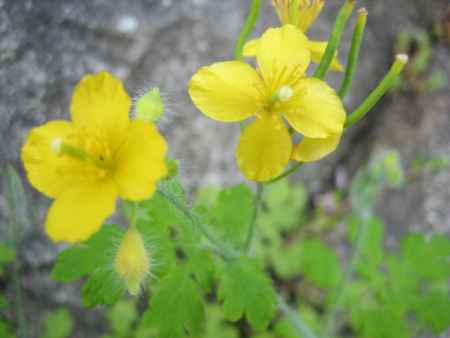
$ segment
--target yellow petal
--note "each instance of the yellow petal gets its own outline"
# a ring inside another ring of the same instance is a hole
[[[114,184],[111,180],[106,179],[93,182],[86,182],[73,186],[61,194],[53,203],[48,213],[45,226],[48,234],[53,241],[66,241],[71,243],[86,240],[101,227],[105,219],[113,213],[115,209],[115,203],[117,194]]]
[[[316,161],[321,159],[329,154],[335,150],[340,142],[341,134],[333,134],[323,139],[303,138],[294,148],[292,155],[292,159],[301,162],[307,162]]]
[[[254,57],[257,55],[260,43],[260,39],[252,39],[254,40],[250,40],[244,45],[243,54],[244,56],[249,57]]]
[[[279,175],[288,164],[292,149],[292,141],[286,127],[280,117],[276,116],[269,117],[266,116],[258,118],[247,127],[243,132],[240,139],[237,151],[237,161],[240,169],[244,176],[251,180],[260,181],[267,181]]]
[[[106,71],[85,76],[76,86],[72,99],[71,108],[72,120],[77,127],[97,131],[100,129],[106,133],[108,141],[114,151],[120,145],[126,135],[129,124],[129,112],[131,104],[131,100],[124,88],[122,82]]]
[[[313,62],[319,64],[321,61],[327,47],[328,42],[313,41],[309,41],[308,45],[311,52],[311,58]],[[340,62],[337,55],[337,51],[336,53],[331,64],[331,69],[337,71],[341,72],[345,69],[344,68]]]
[[[66,121],[56,120],[32,129],[27,138],[26,142],[22,148],[21,155],[28,178],[31,183],[37,190],[50,197],[56,197],[69,186],[76,184],[79,180],[64,169],[71,166],[71,164],[76,165],[73,159],[59,156],[52,148],[55,141],[62,140],[68,136],[73,130],[72,124]]]
[[[119,194],[123,198],[129,200],[141,200],[149,197],[153,194],[157,182],[167,174],[167,170],[165,160],[167,149],[167,144],[154,125],[141,120],[137,120],[131,122],[127,139],[119,149],[115,159],[116,165],[113,174],[113,178],[117,185]]]
[[[209,66],[201,68],[192,78],[189,84],[189,93],[193,102],[199,110],[209,117],[216,120],[226,122],[234,122],[243,120],[253,115],[260,110],[261,104],[257,87],[261,80],[256,72],[251,66],[239,61],[228,61],[213,64]]]
[[[298,1],[300,5],[298,11],[299,11],[296,20],[300,29],[305,33],[315,21],[321,12],[324,6],[325,2],[324,0],[301,0]]]
[[[306,70],[310,62],[310,53],[307,46],[308,39],[299,29],[292,25],[285,25],[282,27],[268,29],[262,36],[259,41],[259,46],[257,56],[257,62],[263,77],[268,82],[272,83],[278,79],[282,73],[285,76],[291,77],[294,71],[297,77],[301,76]]]
[[[284,112],[287,119],[295,130],[307,137],[316,138],[325,138],[331,134],[337,134],[341,133],[346,118],[346,114],[342,102],[333,89],[324,82],[320,80],[312,78],[302,78],[294,88],[295,96],[290,99],[284,106],[286,110]]]

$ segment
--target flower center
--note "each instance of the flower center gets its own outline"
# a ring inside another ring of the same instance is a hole
[[[289,86],[288,85],[284,85],[279,89],[275,95],[276,95],[279,101],[284,102],[288,101],[293,95],[294,93],[293,89]]]
[[[96,135],[99,133],[89,133],[84,130],[78,130],[77,132],[71,135],[64,140],[60,138],[55,138],[51,141],[50,146],[52,150],[56,155],[60,156],[64,155],[82,162],[85,162],[94,165],[97,169],[101,169],[102,172],[108,171],[111,165],[111,152],[105,137],[102,135]]]

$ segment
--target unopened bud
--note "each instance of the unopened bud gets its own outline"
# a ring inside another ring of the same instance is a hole
[[[115,259],[115,268],[120,277],[125,281],[128,290],[131,295],[138,295],[142,285],[150,270],[150,257],[146,251],[144,241],[139,231],[134,227],[132,227],[127,230],[119,247]]]
[[[136,118],[152,123],[157,122],[164,112],[164,103],[161,97],[159,88],[155,87],[142,96],[137,100],[136,107]]]

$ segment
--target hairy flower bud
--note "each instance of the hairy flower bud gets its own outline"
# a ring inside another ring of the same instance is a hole
[[[139,231],[135,227],[131,227],[125,234],[116,254],[114,265],[115,265],[115,269],[120,276],[125,282],[131,295],[136,295],[139,293],[141,286],[150,270],[150,257],[145,248],[144,241]]]
[[[146,93],[137,100],[136,105],[136,118],[141,119],[147,122],[151,122],[152,123],[157,122],[162,115],[164,111],[164,103],[162,97],[161,97],[159,88],[155,87]]]

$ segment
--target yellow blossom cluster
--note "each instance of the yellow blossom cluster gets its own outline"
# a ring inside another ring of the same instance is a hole
[[[318,160],[335,150],[340,140],[346,118],[346,114],[341,100],[333,89],[323,81],[315,78],[307,77],[306,72],[312,61],[319,61],[328,43],[320,43],[322,47],[315,49],[311,46],[319,44],[308,39],[304,33],[323,7],[323,1],[279,0],[274,3],[283,26],[275,28],[269,28],[259,39],[248,42],[244,48],[244,56],[256,56],[256,68],[240,60],[220,62],[201,68],[192,78],[189,85],[189,93],[196,107],[207,116],[217,121],[230,122],[250,121],[241,134],[237,150],[237,163],[241,171],[248,179],[258,181],[268,181],[280,175],[291,160],[306,162]],[[296,144],[288,126],[295,132],[302,135],[302,139]],[[337,71],[342,68],[335,57],[334,67]]]

